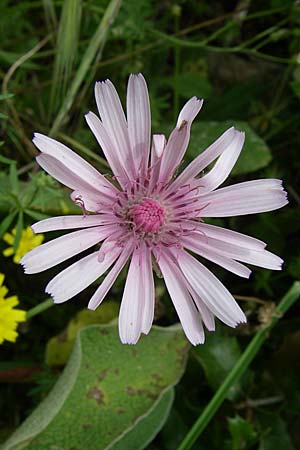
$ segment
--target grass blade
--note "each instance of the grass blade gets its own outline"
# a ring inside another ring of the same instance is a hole
[[[68,82],[76,61],[80,30],[82,6],[82,0],[65,0],[63,4],[59,26],[56,49],[56,53],[50,105],[50,114],[58,109],[59,105],[59,99],[65,97]]]
[[[16,252],[18,248],[21,239],[23,228],[23,211],[20,211],[19,214],[17,223],[16,230],[15,238],[13,246],[14,252]]]
[[[57,27],[57,20],[54,3],[53,0],[42,0],[43,5],[45,13],[45,17],[47,25],[49,32],[53,32]]]
[[[55,135],[65,120],[66,116],[73,104],[78,91],[90,68],[99,52],[99,50],[103,48],[110,27],[117,15],[121,5],[122,0],[111,0],[96,31],[87,48],[70,88],[67,93],[63,103],[53,124],[50,135]]]

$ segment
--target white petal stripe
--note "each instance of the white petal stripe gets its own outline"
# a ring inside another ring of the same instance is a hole
[[[90,300],[88,305],[88,309],[95,310],[101,303],[107,294],[110,289],[129,258],[132,251],[132,242],[128,241],[122,252],[113,267],[110,271],[106,276],[103,281]]]
[[[155,300],[155,289],[153,275],[152,266],[151,251],[149,247],[143,244],[141,248],[141,265],[143,281],[144,291],[142,295],[144,296],[144,302],[142,316],[142,331],[144,334],[148,334],[151,328],[153,321],[154,316]]]
[[[236,162],[239,156],[243,146],[245,138],[245,133],[243,132],[236,131],[235,137],[225,151],[221,155],[218,159],[214,166],[207,174],[202,177],[199,181],[203,190],[207,191],[211,191],[215,189],[225,181],[230,173]]]
[[[25,273],[30,274],[41,272],[60,263],[81,252],[91,247],[97,243],[105,239],[111,232],[111,227],[100,226],[102,227],[96,227],[72,232],[41,245],[33,249],[22,258],[20,262],[24,267]]]
[[[106,186],[104,186],[100,191],[97,185],[93,186],[86,180],[90,179],[84,179],[81,174],[78,174],[71,171],[69,167],[68,167],[62,163],[57,159],[47,154],[42,153],[36,157],[38,164],[50,175],[61,183],[70,188],[76,190],[81,190],[92,194],[98,196],[100,203],[102,199],[103,200],[115,199],[115,192]]]
[[[129,138],[136,170],[142,170],[143,175],[145,176],[148,163],[150,148],[151,117],[150,112],[150,105],[148,91],[145,79],[141,74],[133,75],[132,73],[129,78],[127,92],[127,117]]]
[[[128,178],[121,163],[118,152],[115,147],[101,121],[93,112],[90,112],[84,116],[88,124],[96,139],[101,147],[110,166],[113,172],[121,186],[124,187],[126,186],[126,182]]]
[[[196,116],[202,107],[203,101],[193,97],[185,105],[179,115],[176,128],[172,132],[169,138],[165,149],[162,155],[159,179],[164,185],[171,178],[181,161],[187,148],[189,142],[191,125]]]
[[[140,256],[140,249],[138,248],[134,250],[128,272],[125,284],[119,315],[119,334],[122,343],[129,344],[135,344],[139,339],[142,329],[142,323],[143,317],[142,315],[144,299],[144,282],[142,274],[142,270]]]
[[[106,82],[97,82],[95,86],[95,96],[98,109],[104,127],[118,154],[118,158],[130,178],[134,175],[133,158],[130,146],[126,119],[119,97],[115,88],[109,80],[104,81]]]
[[[33,142],[44,155],[49,155],[56,159],[71,172],[78,176],[92,187],[96,190],[101,193],[104,188],[112,192],[116,192],[116,188],[90,164],[66,146],[63,144],[53,139],[39,133],[34,134]]]
[[[162,156],[164,149],[166,145],[166,139],[164,134],[154,134],[153,137],[152,147],[151,156],[151,164],[154,164],[157,159],[158,159]]]
[[[81,209],[83,213],[88,212],[104,213],[111,214],[113,206],[117,200],[115,199],[107,198],[95,193],[87,192],[83,190],[74,190],[70,195],[70,197],[74,203],[78,205]]]
[[[213,238],[245,248],[257,250],[266,248],[266,244],[262,241],[256,238],[231,230],[220,227],[213,225],[201,222],[196,225],[201,235],[202,234],[205,239],[206,236]]]
[[[110,224],[115,223],[115,218],[104,215],[74,215],[70,216],[61,216],[48,218],[40,221],[32,225],[31,227],[34,233],[42,233],[52,231],[68,229],[85,228],[90,227]]]
[[[189,182],[200,173],[211,163],[220,155],[228,149],[236,136],[237,131],[232,127],[226,131],[214,142],[198,156],[189,164],[170,186],[169,190],[172,191],[177,189],[181,186]]]
[[[202,257],[207,259],[215,263],[229,271],[241,277],[245,278],[249,278],[252,271],[242,264],[236,261],[231,257],[226,254],[219,253],[216,247],[205,244],[205,242],[198,241],[197,242],[195,238],[185,237],[182,242],[185,247]],[[199,234],[197,238],[201,238]]]
[[[186,286],[192,297],[196,306],[199,311],[204,324],[209,331],[215,331],[215,317],[214,315],[205,304],[201,299],[200,297],[191,286],[188,282],[184,276],[183,278],[185,281]]]
[[[199,197],[199,207],[203,208],[200,212],[200,217],[219,217],[236,216],[271,211],[280,208],[288,203],[286,192],[282,189],[282,184],[280,180],[255,180],[237,184],[219,189],[208,194]]]
[[[111,247],[111,252],[107,253],[103,261],[99,263],[98,256],[98,251],[91,254],[74,263],[54,277],[47,285],[45,291],[53,297],[55,303],[61,303],[66,301],[78,294],[95,281],[104,273],[106,272],[116,259],[121,252],[121,248],[115,245]]]
[[[218,255],[228,258],[244,262],[246,263],[273,270],[281,270],[283,260],[276,255],[264,249],[257,250],[244,248],[236,245],[212,238],[206,237],[206,238],[196,233],[192,232],[191,237],[187,239],[191,249],[201,255],[202,250],[205,254],[205,250],[212,251]]]
[[[234,327],[239,323],[246,322],[246,317],[232,296],[222,283],[204,266],[196,259],[185,251],[174,251],[174,256],[177,257],[178,263],[183,273],[192,287],[206,305],[218,318],[229,326]]]
[[[170,258],[167,258],[162,254],[158,256],[158,264],[163,275],[165,283],[185,333],[187,337],[193,345],[196,345],[204,342],[204,331],[200,319],[199,314],[195,307],[192,299],[181,277],[179,269]]]

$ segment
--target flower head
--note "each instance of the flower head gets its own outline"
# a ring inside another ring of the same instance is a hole
[[[35,235],[30,227],[26,227],[28,228],[22,230],[22,232],[18,247],[15,252],[14,247],[13,247],[16,235],[16,228],[13,229],[11,233],[4,233],[3,240],[11,246],[3,250],[3,255],[7,257],[14,255],[13,259],[14,263],[18,264],[23,256],[32,249],[36,247],[42,243],[45,237],[41,234],[39,235]]]
[[[86,115],[87,122],[111,166],[116,183],[107,179],[88,163],[64,145],[42,134],[35,134],[33,141],[41,153],[36,157],[40,166],[56,179],[72,189],[71,199],[83,208],[83,215],[49,218],[32,225],[35,233],[55,230],[80,229],[37,247],[21,259],[26,273],[36,273],[47,269],[101,242],[100,249],[79,260],[53,278],[46,287],[46,292],[52,295],[56,303],[64,302],[79,293],[107,271],[106,276],[90,300],[88,307],[93,310],[99,306],[126,263],[130,260],[119,316],[119,332],[122,343],[136,343],[142,333],[148,334],[152,324],[154,309],[154,285],[152,262],[156,261],[187,337],[194,345],[204,342],[203,322],[208,330],[214,330],[216,317],[231,327],[246,321],[245,315],[227,289],[199,260],[195,255],[205,258],[242,277],[248,278],[251,271],[242,263],[247,263],[275,270],[281,269],[282,259],[265,250],[266,244],[259,240],[236,232],[205,223],[205,217],[225,217],[270,211],[283,206],[288,202],[280,180],[264,179],[237,184],[217,189],[226,179],[240,154],[244,141],[244,133],[231,127],[192,162],[174,180],[174,175],[182,160],[189,142],[191,125],[202,106],[202,101],[193,96],[180,112],[176,126],[167,140],[164,135],[153,135],[151,144],[150,108],[147,87],[143,75],[130,75],[127,93],[127,118],[115,89],[110,81],[96,83],[95,94],[100,120],[92,111]],[[216,160],[215,166],[202,176],[203,170]]]
[[[13,308],[20,303],[19,302],[17,296],[13,296],[6,298],[5,297],[8,291],[8,290],[3,284],[4,279],[4,275],[0,272],[0,345],[6,340],[11,342],[15,342],[17,338],[18,334],[16,330],[19,322],[24,322],[26,319],[26,312],[21,310],[15,309]]]

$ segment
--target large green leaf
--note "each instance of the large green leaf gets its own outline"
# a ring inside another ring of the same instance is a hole
[[[58,335],[49,339],[46,346],[45,361],[48,366],[63,366],[67,361],[73,348],[77,332],[81,329],[89,325],[96,324],[101,324],[108,323],[118,316],[118,312],[120,306],[118,302],[110,301],[106,301],[102,306],[95,311],[91,311],[86,309],[79,311],[74,318],[71,319],[66,329]]]
[[[246,174],[264,168],[271,161],[272,157],[269,147],[266,144],[263,139],[258,136],[249,125],[247,122],[239,121],[227,121],[221,122],[207,121],[203,122],[199,121],[193,125],[190,142],[187,154],[187,159],[191,160],[207,147],[223,133],[227,129],[232,126],[234,126],[238,129],[246,132],[246,138],[244,146],[239,158],[232,172],[233,175]]]
[[[172,400],[172,386],[177,383],[184,370],[189,344],[178,326],[167,328],[154,327],[148,337],[143,337],[136,346],[125,346],[120,343],[116,325],[92,325],[79,332],[71,357],[62,375],[49,395],[3,446],[2,450],[17,450],[25,448],[29,450],[68,450],[72,448],[78,450],[126,449],[135,450],[144,448],[162,426],[167,416]]]

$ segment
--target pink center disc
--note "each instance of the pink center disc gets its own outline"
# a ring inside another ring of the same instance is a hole
[[[151,199],[144,199],[143,202],[132,207],[129,213],[130,216],[138,228],[146,232],[157,232],[160,227],[164,222],[164,211],[162,207],[155,201]]]

